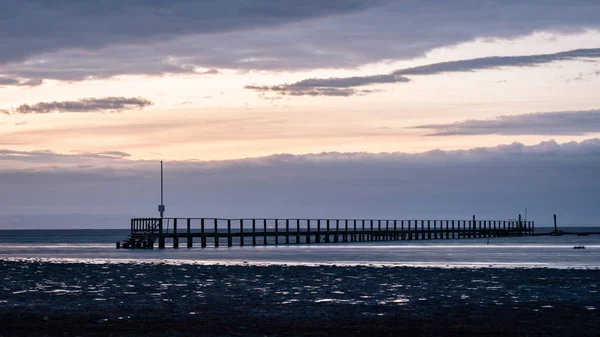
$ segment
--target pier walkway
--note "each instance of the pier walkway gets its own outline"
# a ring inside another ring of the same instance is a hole
[[[131,219],[130,237],[122,242],[117,242],[117,248],[154,248],[156,241],[159,248],[165,248],[167,240],[172,243],[173,248],[179,248],[181,240],[189,248],[194,247],[194,240],[199,241],[200,247],[238,246],[253,245],[310,244],[374,241],[457,239],[523,236],[530,236],[534,234],[534,221],[476,220],[474,216],[472,220],[416,220],[314,219],[252,219],[188,218],[137,218]]]

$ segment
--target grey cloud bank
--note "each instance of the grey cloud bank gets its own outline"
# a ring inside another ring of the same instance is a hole
[[[5,110],[0,110],[3,114],[35,114],[58,113],[78,113],[101,112],[118,112],[131,109],[141,109],[152,105],[152,101],[142,98],[108,97],[103,98],[86,98],[74,101],[50,102],[40,102],[32,105],[24,104],[13,109]]]
[[[484,135],[583,135],[593,133],[600,133],[600,109],[585,111],[574,111],[552,112],[522,114],[520,115],[500,116],[494,119],[486,120],[468,120],[446,124],[439,124],[421,125],[412,127],[418,129],[431,129],[436,131],[428,136]]]
[[[12,33],[0,36],[0,45],[12,46],[0,56],[0,75],[12,78],[74,80],[130,74],[192,73],[201,68],[288,70],[323,68],[348,68],[379,61],[417,57],[434,48],[453,45],[478,38],[510,38],[538,31],[565,32],[599,28],[600,2],[581,0],[484,1],[458,0],[449,5],[446,1],[409,2],[397,0],[372,0],[283,2],[271,0],[227,0],[215,2],[180,0],[163,2],[153,1],[145,2],[108,0],[99,4],[69,0],[46,6],[34,0],[0,3],[0,12],[7,18],[0,21],[0,30]]]
[[[326,153],[310,155],[277,155],[261,158],[219,162],[166,162],[165,167],[165,199],[168,216],[271,217],[298,217],[432,219],[467,218],[476,213],[479,218],[513,218],[527,206],[531,218],[542,224],[550,224],[552,213],[560,213],[562,225],[596,225],[600,214],[597,205],[600,188],[600,139],[591,139],[578,143],[557,144],[554,140],[527,147],[518,143],[490,148],[478,148],[460,151],[433,151],[417,154],[391,153],[372,154],[364,153]],[[0,182],[5,192],[0,195],[5,214],[78,214],[154,216],[159,199],[159,162],[126,160],[117,155],[115,159],[101,157],[96,164],[88,158],[85,165],[57,168],[48,157],[46,168],[11,170],[0,170]],[[127,223],[111,225],[127,229]]]

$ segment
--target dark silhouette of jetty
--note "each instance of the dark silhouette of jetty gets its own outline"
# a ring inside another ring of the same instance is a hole
[[[194,247],[194,239],[200,240],[200,247],[225,245],[229,247],[251,245],[309,244],[378,241],[421,240],[480,238],[529,236],[534,234],[534,222],[520,220],[476,220],[474,215],[472,220],[392,220],[336,219],[243,219],[197,218],[136,218],[131,220],[130,236],[124,242],[117,242],[117,248],[153,248],[158,241],[158,248],[165,248],[165,239],[171,239],[174,248],[178,248],[180,239],[186,240],[187,248]]]

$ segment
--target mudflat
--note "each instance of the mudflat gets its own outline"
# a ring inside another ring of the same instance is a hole
[[[323,336],[477,336],[600,336],[600,270],[540,269],[379,267],[363,266],[346,267],[326,266],[241,266],[145,263],[98,264],[0,260],[0,336]]]

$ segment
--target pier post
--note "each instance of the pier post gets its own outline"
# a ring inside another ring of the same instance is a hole
[[[278,225],[278,219],[273,220],[275,221],[275,245],[278,245],[279,243],[279,239],[278,234],[279,236]]]
[[[421,220],[421,231],[422,235],[421,237],[424,241],[425,237],[425,224],[424,220]]]
[[[484,220],[481,223],[481,229],[482,237],[487,237],[488,223],[488,221]]]
[[[444,221],[446,222],[445,231],[443,229],[442,234],[442,240],[443,238],[447,239],[450,239],[450,235],[449,226],[450,221],[448,220]],[[439,226],[443,227],[443,221],[441,221],[441,225]],[[445,236],[444,238],[444,234],[445,232]]]
[[[214,222],[214,246],[215,248],[219,247],[219,240],[218,225],[218,221],[215,217]]]
[[[556,235],[558,234],[557,225],[557,218],[556,214],[553,215],[554,223],[554,234]]]
[[[427,239],[431,239],[432,237],[431,228],[431,224],[429,219],[427,222]]]
[[[164,249],[165,247],[165,240],[163,232],[163,218],[160,218],[159,221],[159,244],[158,242],[159,249]]]
[[[204,248],[208,245],[206,243],[205,226],[205,220],[203,217],[201,220],[201,247]]]
[[[289,225],[289,219],[286,219],[286,230],[285,239],[285,243],[287,244],[291,243],[289,241],[290,232]]]
[[[326,230],[325,243],[330,243],[330,221],[328,218],[326,221]]]
[[[480,220],[479,222],[478,220],[479,230],[479,237],[485,237],[486,229],[486,221],[484,220]]]
[[[355,242],[357,239],[357,220],[354,220],[353,223],[353,233],[351,239],[352,242]]]
[[[191,220],[189,217],[187,220],[187,248],[192,248],[193,246],[193,241],[191,233]]]
[[[296,244],[299,244],[300,242],[300,219],[296,219],[296,226],[297,224],[296,233]]]
[[[532,226],[532,230],[531,234],[535,234],[535,225],[534,221],[531,222]]]
[[[390,240],[389,224],[389,220],[386,220],[386,232],[384,236],[385,241]]]
[[[232,247],[233,244],[232,241],[231,225],[231,221],[229,218],[227,221],[227,237],[228,247]]]
[[[441,220],[440,223],[441,238],[444,239],[450,239],[450,220],[446,220],[446,230],[444,230],[444,220]],[[444,238],[444,234],[446,234],[445,236]]]
[[[321,239],[320,234],[321,236],[321,219],[317,220],[317,229],[315,239],[315,243],[320,243]]]
[[[243,225],[244,223],[244,219],[240,219],[240,246],[243,247],[245,242],[244,241],[245,238]]]
[[[336,219],[336,228],[334,237],[334,241],[335,243],[339,242],[339,219]]]
[[[306,238],[306,243],[309,244],[311,243],[310,236],[310,221],[312,220],[308,219],[307,220],[307,225],[306,236],[305,240]]]
[[[373,241],[373,234],[374,228],[374,224],[373,220],[370,220],[370,229],[368,237],[368,241]]]
[[[404,220],[401,220],[401,224],[400,237],[401,240],[406,240],[406,235],[404,229]]]
[[[359,236],[360,240],[358,241],[364,241],[366,240],[365,233],[365,221],[363,218],[362,223],[362,230],[360,235]]]
[[[267,219],[263,219],[263,245],[267,245],[268,244],[267,229]]]
[[[255,246],[256,246],[256,219],[252,219],[252,245]]]
[[[345,231],[343,236],[343,240],[344,242],[348,242],[348,234],[349,236],[348,232],[349,230],[348,225],[348,221],[346,218],[345,223]]]
[[[398,240],[397,225],[397,220],[393,220],[393,240]]]
[[[177,231],[177,218],[174,218],[173,221],[173,235],[174,233],[173,240],[173,248],[179,248],[179,239]]]
[[[455,232],[456,234],[455,229],[455,222],[453,219],[451,222],[452,238],[453,239],[457,238],[456,237]]]

